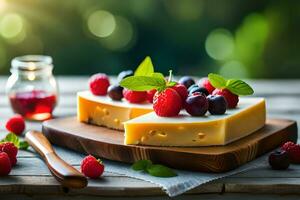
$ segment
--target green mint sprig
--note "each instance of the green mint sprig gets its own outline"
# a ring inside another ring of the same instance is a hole
[[[147,173],[152,176],[159,177],[167,178],[168,177],[174,177],[178,175],[171,169],[163,165],[158,164],[154,164],[150,161],[152,160],[139,160],[133,164],[131,168],[136,171],[143,171]]]
[[[171,78],[168,80],[170,81],[166,81],[163,75],[159,73],[154,73],[150,76],[131,76],[124,79],[120,82],[120,85],[130,90],[137,91],[145,91],[155,89],[159,91],[160,92],[164,90],[169,87],[176,85],[176,82],[172,81]],[[172,77],[172,70],[170,70],[170,75],[169,77]]]
[[[9,133],[9,135],[8,133],[4,139],[0,141],[0,143],[7,142],[11,142],[19,149],[25,150],[28,149],[29,145],[26,141],[19,140],[21,139],[13,133]]]
[[[154,72],[154,68],[150,57],[148,55],[140,64],[137,68],[134,73],[134,76],[152,76],[152,75]]]
[[[228,79],[228,80],[220,75],[211,73],[208,76],[208,78],[210,82],[215,88],[222,89],[227,89],[231,92],[237,95],[250,95],[254,94],[254,91],[250,85],[243,81],[238,79]]]
[[[155,72],[154,70],[154,66],[153,66],[151,58],[148,55],[140,64],[137,68],[134,73],[134,76],[146,76],[153,77],[164,78],[163,74],[161,73]]]

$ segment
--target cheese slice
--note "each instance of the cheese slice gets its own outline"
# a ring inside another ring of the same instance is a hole
[[[262,98],[241,98],[238,107],[234,109],[227,110],[226,114],[222,115],[207,115],[203,117],[193,117],[182,111],[178,117],[159,117],[153,112],[133,119],[125,122],[125,144],[134,144],[160,146],[200,146],[225,145],[248,135],[265,126],[266,116],[265,100]]]
[[[115,101],[111,100],[108,96],[97,96],[93,95],[90,91],[77,92],[77,117],[80,122],[83,122],[106,127],[119,130],[124,130],[123,122],[127,121],[150,112],[153,111],[152,104],[148,103],[140,104],[135,104],[129,103],[125,100],[121,101]]]

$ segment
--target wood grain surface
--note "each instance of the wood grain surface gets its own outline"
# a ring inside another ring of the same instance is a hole
[[[252,160],[260,155],[273,149],[286,141],[297,141],[297,126],[295,121],[275,119],[267,120],[265,127],[250,135],[242,139],[224,146],[198,147],[162,147],[131,145],[124,145],[124,134],[123,132],[78,122],[75,116],[74,117],[60,118],[47,121],[43,123],[43,132],[48,139],[53,143],[62,146],[81,152],[88,154],[92,154],[103,158],[130,163],[143,159],[149,159],[156,163],[164,164],[174,168],[198,171],[207,172],[225,172],[233,169]]]

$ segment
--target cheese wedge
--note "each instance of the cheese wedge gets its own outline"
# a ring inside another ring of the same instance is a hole
[[[193,117],[182,111],[178,117],[159,117],[154,112],[135,118],[124,123],[125,129],[125,144],[134,144],[160,146],[201,146],[224,145],[244,137],[252,133],[261,128],[265,125],[266,115],[265,100],[262,98],[241,98],[238,107],[235,109],[227,110],[226,114],[222,115],[210,115],[208,114],[204,117]]]
[[[115,101],[111,100],[108,96],[97,96],[93,95],[90,91],[77,92],[77,117],[80,122],[83,122],[106,127],[119,130],[124,130],[123,122],[127,121],[150,112],[153,111],[152,104],[148,103],[140,104],[132,104],[125,101]]]

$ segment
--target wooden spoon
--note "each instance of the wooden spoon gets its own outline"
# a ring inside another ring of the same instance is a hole
[[[67,163],[58,156],[52,146],[48,140],[41,132],[35,131],[28,131],[25,136],[25,140],[38,152],[45,162],[46,162],[47,166],[53,175],[62,185],[63,186],[69,188],[83,188],[87,186],[87,178],[76,169],[72,166]]]

